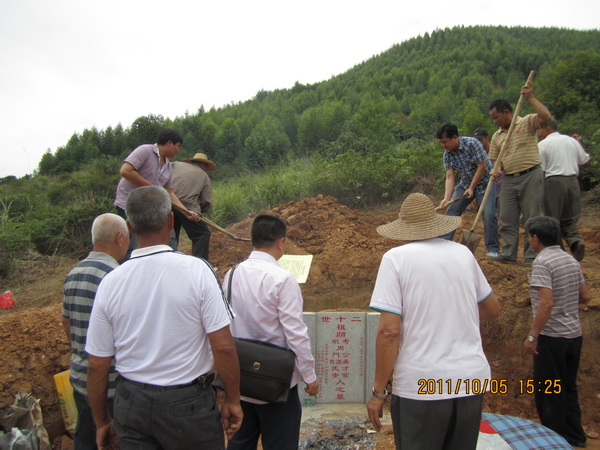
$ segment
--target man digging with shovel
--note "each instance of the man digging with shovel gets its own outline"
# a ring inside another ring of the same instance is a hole
[[[457,125],[446,123],[438,129],[436,136],[444,150],[443,161],[446,172],[445,191],[444,197],[440,204],[440,209],[447,207],[446,216],[460,216],[475,197],[479,206],[483,199],[493,166],[482,145],[477,139],[469,137],[459,137]],[[483,209],[484,231],[484,237],[488,257],[497,257],[499,249],[498,223],[496,211],[495,201],[487,201]],[[454,230],[440,238],[453,240]],[[461,176],[460,184],[456,184],[455,177],[455,170],[459,172]],[[493,182],[490,188],[491,199],[495,198],[495,186]],[[448,206],[450,200],[461,199]]]

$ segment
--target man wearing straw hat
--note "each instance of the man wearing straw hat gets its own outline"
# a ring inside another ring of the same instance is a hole
[[[369,307],[381,312],[376,341],[376,364],[374,384],[367,408],[369,418],[376,430],[380,431],[383,406],[388,396],[388,382],[393,373],[391,396],[391,412],[397,449],[461,448],[475,450],[481,420],[483,393],[489,388],[490,368],[483,351],[479,326],[480,320],[498,316],[500,309],[497,297],[492,291],[473,255],[467,247],[438,237],[459,228],[461,217],[435,214],[433,203],[424,194],[410,194],[402,205],[398,219],[377,229],[378,233],[388,238],[409,242],[390,250],[383,256]]]
[[[175,193],[186,208],[199,214],[206,213],[210,208],[212,200],[212,188],[211,181],[207,173],[216,169],[217,165],[203,153],[197,153],[191,158],[187,158],[180,162],[173,163],[173,170],[172,181]],[[174,231],[178,243],[182,225],[192,243],[192,255],[207,260],[209,253],[210,231],[206,224],[200,221],[191,220],[174,208]]]

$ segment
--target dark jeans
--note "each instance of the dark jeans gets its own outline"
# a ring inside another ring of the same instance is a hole
[[[211,233],[207,225],[202,222],[198,222],[187,219],[183,214],[175,209],[173,209],[174,215],[174,230],[177,242],[178,242],[182,225],[192,244],[192,255],[199,258],[202,258],[208,261],[209,249],[209,245]]]
[[[87,396],[83,395],[74,389],[73,392],[74,399],[77,409],[77,424],[74,436],[74,448],[77,450],[96,450],[96,430],[92,414],[91,408],[89,404]],[[113,399],[109,399],[108,403],[109,412],[112,416],[113,410]]]
[[[482,213],[484,226],[484,239],[486,248],[488,252],[499,252],[500,246],[498,228],[498,219],[496,211],[496,201],[495,184],[492,183],[486,204]],[[472,202],[472,198],[468,199],[464,198],[449,206],[445,215],[452,216],[461,216],[467,207]],[[456,186],[451,197],[452,200],[462,196],[465,191],[464,187]],[[475,194],[475,198],[479,206],[481,206],[485,192]],[[448,240],[452,240],[455,232],[455,230],[441,237]]]
[[[535,403],[541,423],[561,435],[570,443],[578,443],[587,441],[581,423],[581,412],[579,404],[576,381],[582,345],[582,337],[569,339],[539,335],[537,349],[538,355],[534,356]],[[554,386],[555,380],[559,380],[560,391],[558,394]]]
[[[483,395],[478,395],[449,399],[428,401],[407,399],[392,395],[391,406],[391,413],[393,425],[396,449],[415,450],[444,449],[468,450],[476,448],[479,435],[479,431],[482,414]]]
[[[262,434],[262,445],[264,450],[298,450],[299,437],[302,412],[298,394],[298,385],[291,389],[286,403],[259,405],[243,401],[241,403],[244,415],[241,427],[228,443],[227,450],[248,450],[257,448],[258,439]]]
[[[185,388],[166,390],[165,388],[147,385],[143,387],[126,381],[122,378],[117,379],[117,390],[114,401],[114,423],[122,450],[153,450],[166,449],[181,450],[198,449],[213,450],[224,449],[224,433],[217,404],[215,392],[211,385],[205,388],[196,384]]]

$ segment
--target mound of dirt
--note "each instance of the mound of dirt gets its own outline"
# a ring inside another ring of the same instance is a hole
[[[358,211],[339,204],[334,198],[318,196],[280,206],[266,212],[282,217],[289,224],[286,254],[313,254],[313,262],[307,283],[301,285],[305,301],[305,311],[344,310],[367,310],[381,257],[386,251],[400,243],[379,236],[374,228],[397,218],[399,205],[395,204],[369,211]],[[0,334],[3,350],[0,354],[0,405],[11,405],[17,391],[28,391],[41,400],[45,422],[51,437],[60,437],[64,430],[52,375],[68,368],[69,345],[61,325],[61,288],[65,275],[76,262],[62,259],[56,269],[46,262],[33,279],[16,281],[5,289],[12,289],[17,303],[17,310],[0,312]],[[522,351],[522,343],[528,331],[532,317],[528,286],[528,268],[517,265],[505,265],[486,260],[484,246],[481,242],[475,254],[492,287],[502,300],[502,313],[500,317],[481,325],[485,348],[495,380],[506,380],[507,394],[485,395],[485,411],[537,419],[532,395],[520,392],[519,380],[532,379],[532,362]],[[581,310],[584,344],[580,368],[579,386],[584,425],[589,432],[600,432],[600,379],[597,368],[600,363],[600,301],[600,224],[596,220],[598,207],[586,207],[579,229],[587,243],[587,253],[582,265],[594,298],[593,302]],[[210,259],[221,277],[232,266],[244,260],[251,251],[251,243],[234,240],[215,231],[211,239]],[[238,237],[249,237],[253,216],[227,229]],[[474,216],[473,212],[466,212],[455,240],[459,239],[461,229],[470,229]],[[180,249],[190,253],[189,241],[184,240]]]

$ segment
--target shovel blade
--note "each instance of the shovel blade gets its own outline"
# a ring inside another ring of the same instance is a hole
[[[476,249],[481,238],[482,237],[473,231],[467,230],[463,230],[460,239],[460,243],[468,247],[470,251],[474,254]]]

